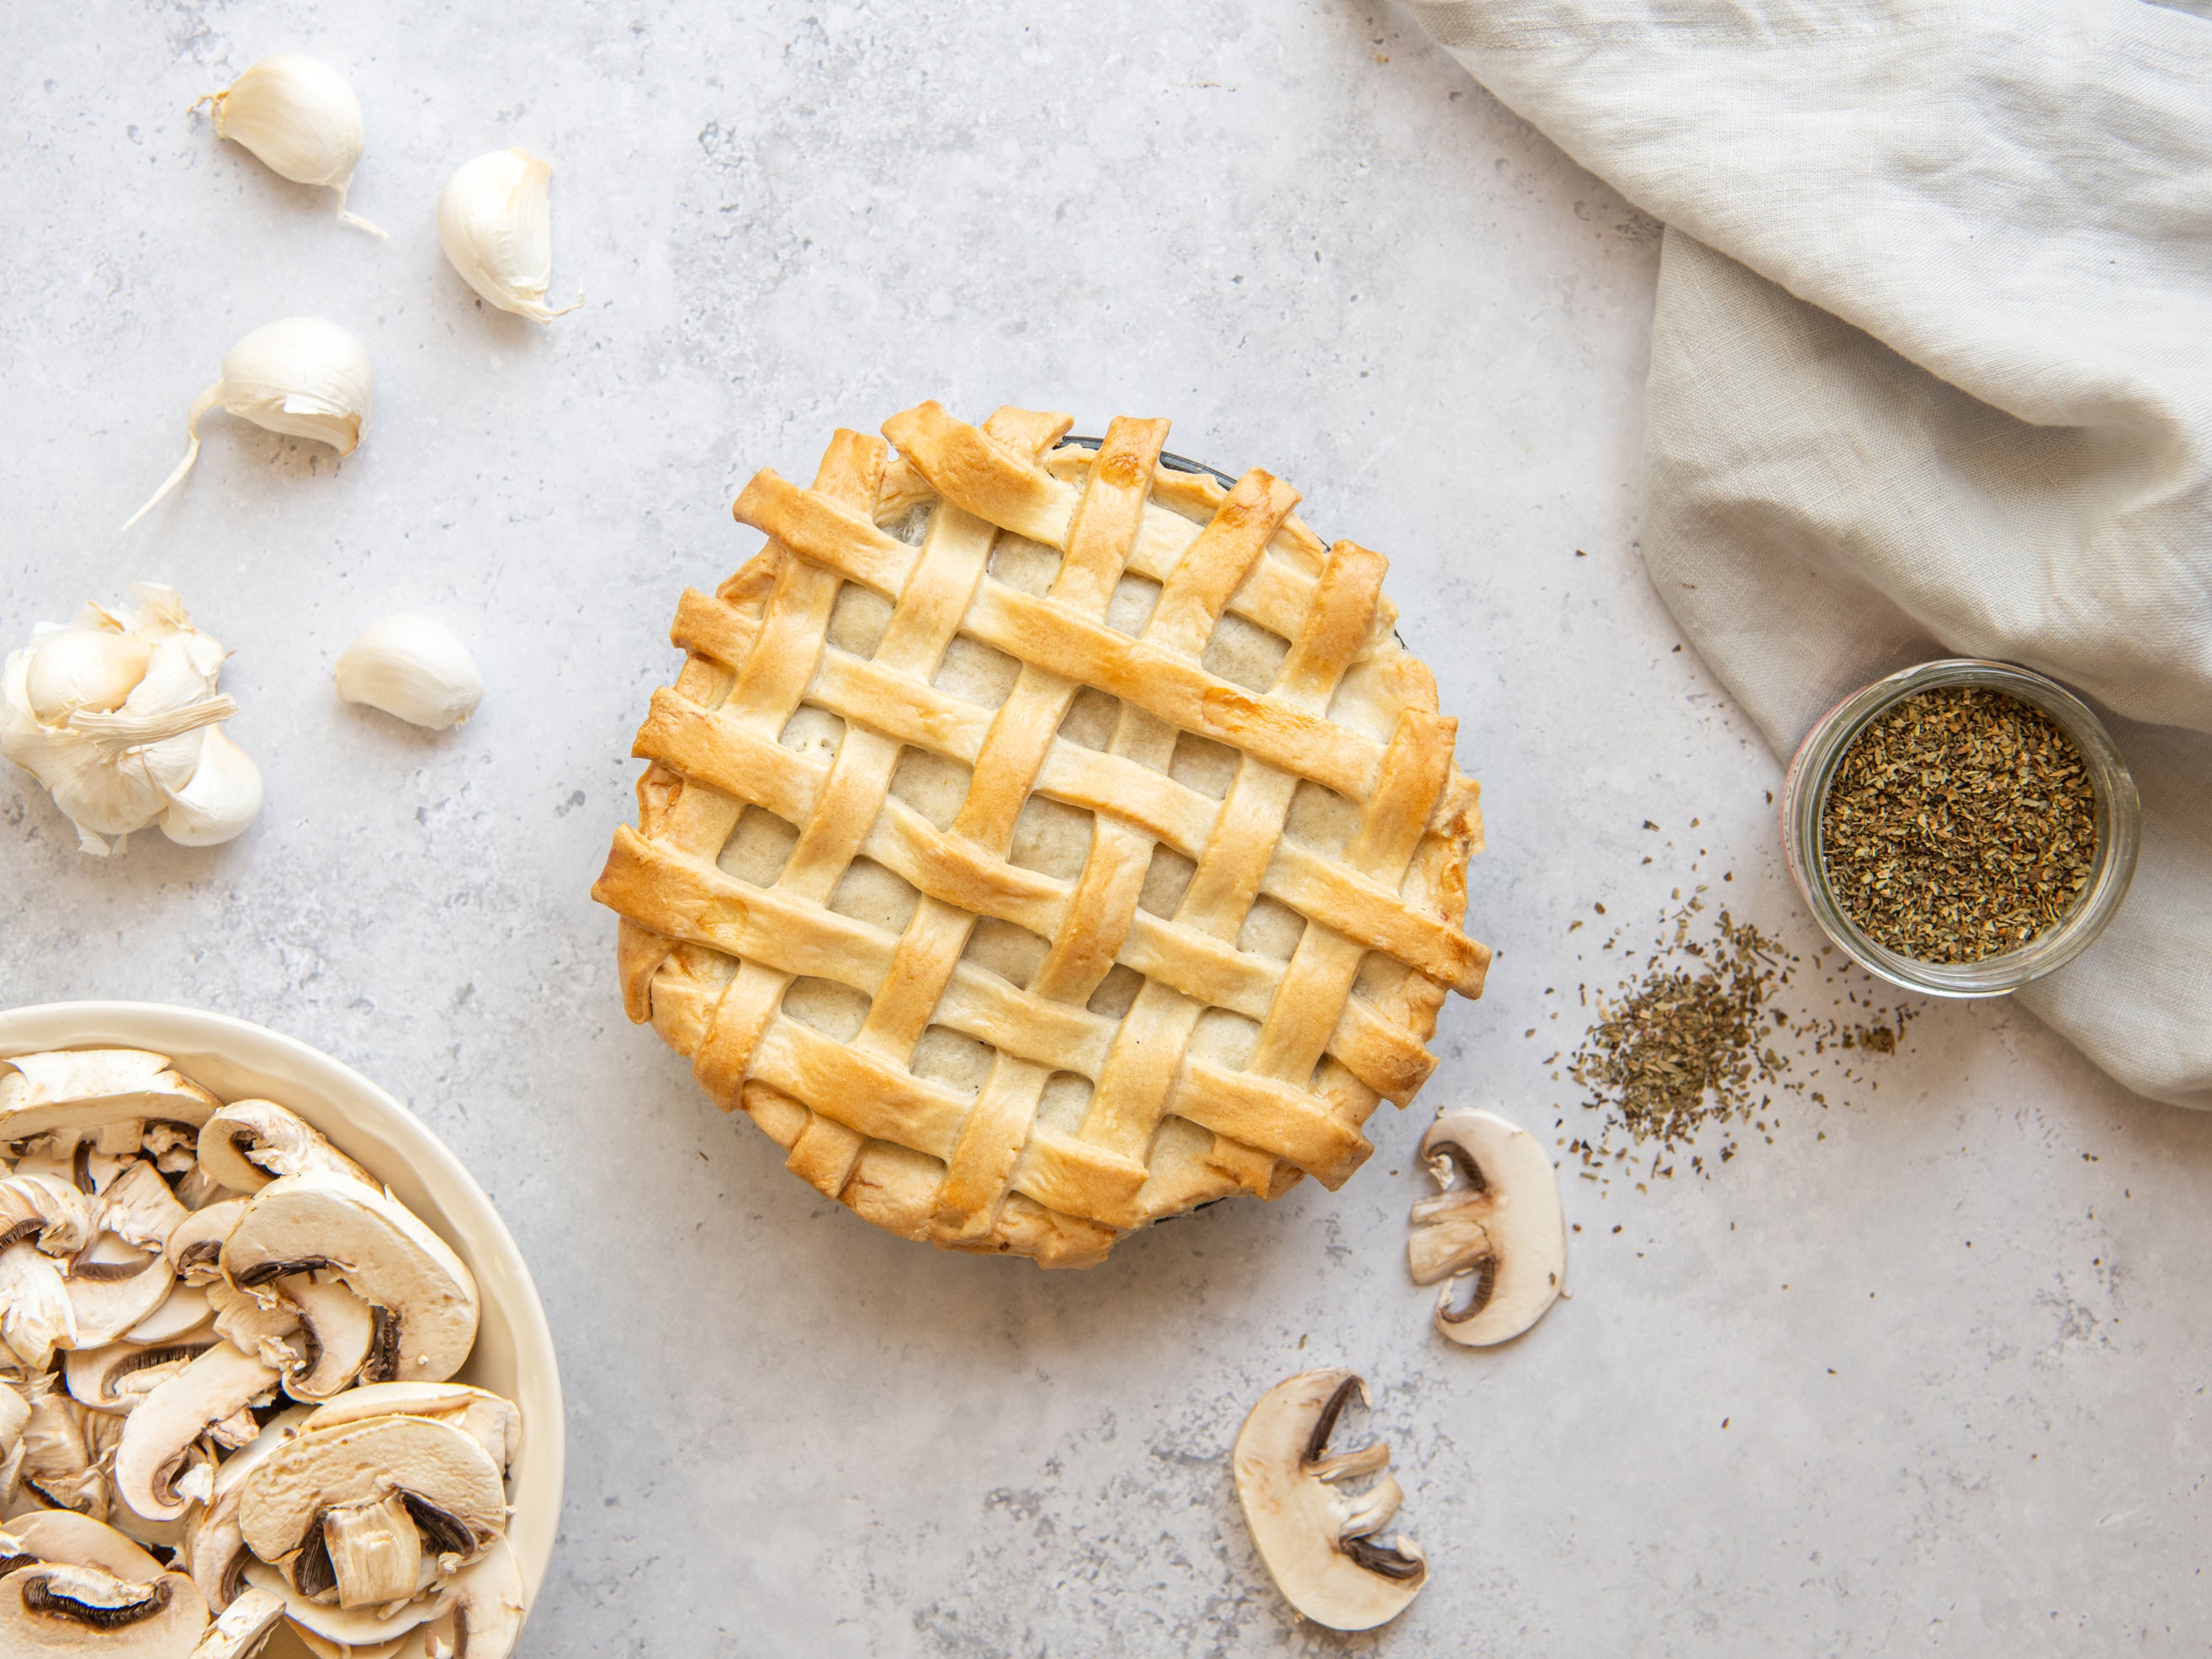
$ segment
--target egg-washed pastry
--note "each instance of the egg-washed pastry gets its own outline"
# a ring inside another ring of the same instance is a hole
[[[620,914],[619,968],[628,1012],[687,1056],[713,1099],[752,1116],[806,1182],[887,1231],[950,1248],[1091,1266],[1128,1230],[1241,1191],[1272,1199],[1307,1175],[1336,1188],[1372,1151],[1360,1128],[1382,1098],[1406,1104],[1434,1067],[1425,1045],[1446,991],[1479,995],[1490,953],[1462,932],[1467,860],[1481,844],[1477,785],[1458,772],[1431,672],[1395,639],[1382,556],[1346,540],[1325,546],[1293,513],[1298,492],[1257,468],[1230,487],[1164,454],[1167,421],[1117,418],[1095,447],[1067,440],[1068,417],[1008,408],[971,427],[931,401],[887,421],[882,439],[839,430],[808,488],[763,470],[744,489],[734,514],[769,539],[715,594],[684,593],[671,637],[689,657],[674,686],[656,690],[633,751],[647,760],[635,828],[620,827],[592,896]]]

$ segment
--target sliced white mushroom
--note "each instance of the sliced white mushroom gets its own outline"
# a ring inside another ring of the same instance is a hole
[[[320,1172],[339,1175],[380,1190],[380,1187],[369,1174],[297,1115],[271,1101],[251,1099],[232,1103],[212,1115],[200,1130],[198,1146],[198,1161],[210,1176],[225,1186],[247,1194],[257,1192],[273,1179]]]
[[[184,1123],[197,1130],[222,1104],[211,1093],[173,1071],[167,1056],[140,1050],[112,1048],[52,1051],[0,1060],[0,1142],[15,1142],[58,1129],[82,1137],[109,1125],[156,1121]],[[133,1134],[131,1150],[136,1150],[139,1136]]]
[[[300,1338],[300,1311],[274,1295],[264,1299],[219,1280],[205,1287],[216,1331],[232,1345],[282,1375],[297,1368],[303,1363],[305,1345]]]
[[[1523,1333],[1547,1310],[1565,1288],[1566,1236],[1557,1180],[1550,1158],[1533,1136],[1492,1113],[1463,1110],[1442,1114],[1423,1138],[1420,1152],[1443,1191],[1413,1206],[1408,1247],[1409,1268],[1417,1285],[1453,1279],[1439,1295],[1435,1316],[1437,1330],[1456,1343],[1474,1347],[1502,1342]]]
[[[221,1277],[220,1259],[223,1241],[246,1212],[248,1200],[241,1197],[215,1201],[196,1211],[172,1231],[164,1253],[172,1270],[189,1285],[204,1286]]]
[[[351,1609],[391,1601],[399,1561],[412,1562],[411,1572],[432,1557],[439,1574],[481,1558],[504,1531],[507,1510],[501,1471],[474,1439],[455,1425],[425,1419],[394,1415],[301,1434],[268,1455],[242,1487],[239,1513],[242,1537],[257,1557],[285,1569],[294,1589],[308,1597]]]
[[[251,1558],[240,1531],[238,1518],[239,1500],[246,1479],[270,1455],[299,1431],[310,1414],[307,1408],[293,1407],[266,1423],[253,1441],[225,1460],[216,1471],[204,1504],[195,1510],[183,1545],[182,1559],[211,1610],[224,1611],[240,1593],[244,1570]]]
[[[337,1653],[343,1659],[368,1659],[371,1655],[399,1653],[410,1633],[446,1613],[454,1594],[450,1580],[394,1608],[349,1609],[307,1597],[293,1587],[277,1568],[257,1559],[250,1559],[243,1574],[246,1586],[282,1597],[296,1635],[315,1653]]]
[[[1327,1447],[1342,1409],[1355,1393],[1366,1403],[1364,1384],[1349,1370],[1334,1370],[1303,1373],[1274,1386],[1253,1408],[1237,1437],[1232,1462],[1238,1495],[1258,1552],[1277,1586],[1298,1613],[1322,1626],[1342,1631],[1369,1630],[1387,1622],[1407,1607],[1425,1583],[1426,1566],[1420,1551],[1401,1534],[1387,1545],[1375,1536],[1396,1512],[1403,1492],[1388,1470],[1389,1447],[1381,1443],[1331,1456]],[[1363,1496],[1348,1495],[1337,1483],[1370,1474],[1380,1476]]]
[[[49,1256],[71,1255],[85,1248],[94,1236],[91,1206],[87,1194],[69,1179],[45,1173],[28,1172],[19,1164],[17,1172],[0,1181],[0,1249],[27,1242]]]
[[[201,1434],[277,1388],[279,1371],[227,1342],[219,1343],[150,1394],[126,1417],[113,1462],[115,1486],[123,1504],[148,1520],[167,1521],[181,1517],[187,1501],[173,1486],[192,1444]]]
[[[466,1569],[454,1581],[453,1603],[445,1620],[451,1626],[449,1647],[453,1659],[506,1659],[520,1639],[526,1615],[521,1571],[504,1539],[483,1560]]]
[[[0,1455],[20,1443],[21,1433],[29,1416],[30,1401],[18,1386],[0,1380]]]
[[[351,1385],[369,1358],[377,1328],[371,1308],[326,1269],[286,1276],[273,1282],[286,1303],[298,1311],[302,1352],[300,1365],[284,1375],[284,1389],[294,1400],[311,1403],[328,1401]]]
[[[142,1546],[112,1526],[66,1509],[46,1510],[17,1518],[7,1528],[21,1551],[47,1563],[95,1567],[124,1579],[143,1580],[158,1577],[166,1569]]]
[[[50,1368],[56,1347],[73,1347],[78,1339],[73,1310],[60,1263],[40,1253],[28,1237],[0,1250],[0,1341],[26,1371],[36,1375]]]
[[[158,1345],[181,1340],[202,1326],[211,1325],[212,1315],[204,1288],[173,1280],[168,1294],[158,1309],[125,1334],[125,1341],[143,1345]]]
[[[314,1659],[452,1659],[451,1654],[427,1652],[417,1642],[416,1627],[410,1626],[407,1633],[380,1643],[348,1644],[331,1641],[295,1620],[292,1623],[292,1635]]]
[[[126,1415],[157,1388],[179,1373],[221,1340],[210,1325],[191,1339],[167,1344],[115,1343],[70,1353],[64,1368],[68,1392],[81,1403],[95,1411]]]
[[[101,1234],[88,1249],[74,1258],[64,1277],[75,1332],[67,1346],[94,1347],[113,1343],[164,1304],[173,1282],[160,1250],[149,1253],[111,1234]]]
[[[283,1599],[266,1591],[248,1588],[229,1603],[202,1635],[197,1645],[190,1650],[189,1659],[252,1659],[285,1615]]]
[[[347,1177],[325,1171],[279,1178],[261,1189],[222,1245],[222,1266],[227,1279],[252,1292],[286,1275],[326,1267],[365,1303],[383,1312],[372,1352],[361,1372],[365,1381],[443,1381],[461,1367],[474,1342],[480,1304],[474,1277],[449,1247],[394,1198]]]
[[[105,1521],[110,1514],[111,1489],[105,1468],[119,1438],[119,1419],[90,1411],[64,1392],[54,1390],[33,1399],[22,1433],[24,1456],[20,1479],[48,1503]]]
[[[94,1230],[112,1235],[160,1255],[174,1228],[192,1213],[179,1201],[155,1164],[143,1158],[133,1158],[117,1177],[101,1190],[93,1207]]]
[[[167,1572],[145,1580],[126,1580],[96,1567],[40,1564],[19,1569],[0,1578],[0,1651],[12,1659],[47,1659],[47,1656],[99,1656],[104,1659],[188,1659],[209,1621],[207,1611],[188,1577]]]
[[[385,1415],[419,1416],[452,1423],[472,1437],[503,1473],[512,1468],[520,1450],[521,1417],[514,1402],[491,1391],[461,1383],[447,1382],[435,1383],[395,1382],[365,1385],[351,1389],[317,1409],[307,1421],[306,1429],[317,1431]]]

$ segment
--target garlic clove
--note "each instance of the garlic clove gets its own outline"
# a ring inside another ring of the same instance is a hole
[[[59,725],[79,708],[108,713],[118,708],[145,676],[152,649],[146,641],[118,629],[73,627],[61,630],[34,647],[26,672],[26,695],[31,710],[41,725]]]
[[[461,641],[439,621],[419,614],[400,613],[386,617],[365,629],[339,657],[334,670],[340,699],[372,707],[420,726],[443,730],[466,720],[477,707],[484,688],[477,667]]]
[[[278,54],[255,63],[228,88],[199,100],[211,104],[217,137],[238,143],[284,179],[336,191],[340,220],[384,238],[386,233],[344,208],[350,181],[363,149],[363,125],[360,105],[344,78],[331,66],[301,54]]]
[[[441,192],[437,210],[440,241],[454,269],[480,296],[496,307],[543,324],[581,305],[581,299],[556,311],[544,304],[550,277],[550,164],[518,148],[482,155],[455,171]]]
[[[197,764],[185,786],[172,793],[158,820],[162,832],[172,842],[189,847],[211,846],[227,842],[242,833],[258,814],[263,801],[263,784],[256,764],[216,725],[203,732]]]
[[[188,414],[188,453],[155,493],[122,527],[127,531],[176,486],[192,468],[199,452],[198,421],[217,405],[270,431],[327,442],[343,457],[356,449],[369,415],[374,379],[366,349],[356,337],[334,323],[301,316],[264,325],[240,339],[223,357],[222,378],[201,394]]]

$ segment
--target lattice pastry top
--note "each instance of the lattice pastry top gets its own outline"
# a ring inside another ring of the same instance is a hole
[[[1395,641],[1381,556],[1346,541],[1326,548],[1292,513],[1297,492],[1256,468],[1233,487],[1161,464],[1167,422],[1116,418],[1097,451],[1063,442],[1067,417],[1003,408],[979,429],[928,402],[884,423],[890,442],[839,430],[808,489],[762,471],[734,507],[769,543],[713,595],[683,594],[672,638],[690,656],[673,688],[656,690],[633,752],[652,762],[639,785],[638,828],[620,828],[593,896],[621,914],[620,969],[630,1018],[652,1022],[724,1109],[742,1108],[787,1151],[788,1168],[880,1227],[954,1249],[1027,1255],[1048,1266],[1094,1264],[1122,1231],[1239,1190],[1273,1198],[1307,1173],[1335,1188],[1371,1152],[1360,1127],[1381,1097],[1405,1104],[1434,1066],[1425,1047],[1446,989],[1479,995],[1489,953],[1462,932],[1466,862],[1481,842],[1476,786],[1453,767],[1454,721],[1438,715],[1433,678]]]

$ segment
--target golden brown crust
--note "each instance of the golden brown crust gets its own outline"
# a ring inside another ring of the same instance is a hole
[[[883,441],[841,430],[808,489],[760,472],[734,508],[771,540],[713,595],[685,592],[671,635],[688,658],[674,687],[656,690],[639,735],[638,827],[620,829],[593,896],[621,914],[618,959],[626,1009],[687,1055],[711,1097],[755,1118],[802,1178],[887,1231],[950,1248],[1091,1266],[1123,1231],[1239,1190],[1273,1198],[1307,1173],[1334,1188],[1372,1151],[1359,1129],[1381,1098],[1406,1103],[1434,1065],[1425,1047],[1447,989],[1479,995],[1489,952],[1462,932],[1467,860],[1481,841],[1476,787],[1452,766],[1455,723],[1437,714],[1433,678],[1394,642],[1381,556],[1346,541],[1325,548],[1294,515],[1297,491],[1256,468],[1231,488],[1160,465],[1167,422],[1116,419],[1097,453],[1060,446],[1067,417],[1008,409],[975,428],[928,402],[886,422]],[[730,856],[752,811],[781,820],[784,850],[757,868]],[[959,652],[991,689],[944,678]],[[999,572],[1002,556],[1048,573],[1026,584]],[[1069,723],[1089,698],[1090,742]],[[907,785],[913,767],[953,784]],[[918,543],[891,533],[921,518]]]

